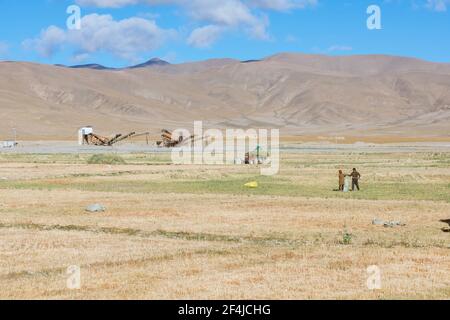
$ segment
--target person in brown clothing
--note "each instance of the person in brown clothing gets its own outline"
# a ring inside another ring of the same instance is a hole
[[[358,191],[360,191],[359,182],[359,180],[361,177],[360,173],[355,169],[357,168],[353,168],[352,174],[348,175],[352,177],[352,191],[355,191],[355,186],[357,187]]]
[[[346,175],[344,174],[342,170],[339,170],[339,191],[344,191],[345,179]]]

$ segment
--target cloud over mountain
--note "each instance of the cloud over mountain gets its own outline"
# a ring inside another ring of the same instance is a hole
[[[188,44],[198,47],[208,47],[220,37],[220,34],[229,30],[242,29],[251,37],[267,41],[270,37],[267,29],[269,22],[265,11],[269,10],[274,11],[286,11],[305,8],[309,6],[313,6],[317,4],[319,0],[192,0],[188,1],[178,0],[78,0],[77,3],[83,6],[91,6],[103,8],[117,8],[135,4],[161,5],[168,4],[178,6],[186,16],[190,18],[193,22],[203,24],[192,30],[187,40]]]
[[[158,26],[155,21],[136,17],[120,20],[114,20],[111,15],[106,15],[90,14],[82,18],[81,23],[82,28],[79,30],[65,30],[55,26],[51,26],[41,32],[37,38],[24,41],[24,46],[36,50],[42,55],[48,57],[52,55],[63,46],[69,46],[73,48],[74,57],[87,56],[92,53],[103,52],[107,52],[123,59],[132,61],[138,59],[139,55],[151,52],[159,47],[169,38],[175,36],[176,31],[171,29],[163,29]]]

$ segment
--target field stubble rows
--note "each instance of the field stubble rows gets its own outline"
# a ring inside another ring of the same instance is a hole
[[[449,234],[441,231],[447,225],[440,220],[450,219],[450,154],[416,153],[410,154],[291,154],[283,156],[280,175],[273,177],[260,177],[256,167],[236,166],[171,166],[167,155],[121,154],[126,163],[119,165],[87,165],[89,155],[0,155],[0,298],[126,298],[160,298],[177,299],[200,298],[260,298],[265,299],[336,298],[340,299],[361,298],[450,298],[450,281]],[[337,193],[337,169],[349,170],[356,165],[363,176],[361,193]],[[79,264],[82,271],[82,289],[73,291],[66,288],[66,267]],[[382,290],[368,291],[366,267],[377,264],[382,272]],[[402,221],[407,226],[392,228],[371,225],[374,218]],[[103,203],[107,209],[104,213],[88,214],[83,210],[91,203]],[[261,187],[251,190],[243,187],[243,183],[257,179]]]

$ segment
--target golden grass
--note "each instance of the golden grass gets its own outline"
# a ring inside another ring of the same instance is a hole
[[[126,165],[88,165],[79,160],[62,163],[58,155],[52,156],[43,163],[34,163],[33,155],[15,162],[11,158],[0,162],[0,256],[0,299],[269,299],[450,299],[450,237],[440,229],[446,226],[441,220],[450,219],[450,158],[448,154],[418,154],[305,155],[293,154],[283,156],[281,175],[271,178],[258,178],[258,168],[242,166],[177,166],[158,164],[141,155],[126,155]],[[346,195],[332,191],[336,183],[336,170],[348,162],[347,169],[357,165],[364,177],[362,193]],[[80,265],[82,274],[82,290],[69,290],[66,286],[66,269],[71,265]],[[371,291],[366,287],[367,269],[371,265],[379,266],[382,273],[382,290]],[[372,218],[403,221],[407,226],[392,228],[372,225]],[[260,179],[261,190],[249,191],[241,188],[241,182],[253,178]],[[107,208],[107,212],[92,214],[83,211],[90,203],[103,203]],[[344,233],[350,234],[350,244],[343,241]],[[438,184],[441,189],[427,189]]]

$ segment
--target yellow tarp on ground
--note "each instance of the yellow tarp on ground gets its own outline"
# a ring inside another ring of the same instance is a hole
[[[246,183],[244,186],[248,188],[258,188],[258,182],[248,182],[250,183]]]

